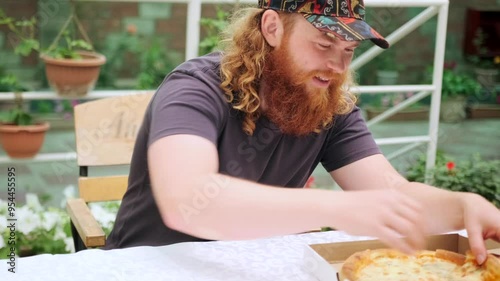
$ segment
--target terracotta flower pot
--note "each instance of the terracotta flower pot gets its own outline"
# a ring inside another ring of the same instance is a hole
[[[10,158],[30,158],[35,156],[38,152],[43,144],[45,133],[50,127],[49,122],[44,122],[38,124],[26,126],[20,126],[8,124],[0,124],[0,143]]]
[[[46,75],[49,83],[52,89],[62,96],[71,97],[80,97],[85,95],[94,89],[100,71],[100,67],[106,62],[105,56],[94,52],[77,52],[81,55],[82,59],[56,59],[43,54],[41,55],[41,59],[45,62],[46,68]]]

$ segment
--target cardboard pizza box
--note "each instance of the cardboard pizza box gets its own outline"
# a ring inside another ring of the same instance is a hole
[[[367,240],[363,241],[341,242],[307,245],[304,252],[304,269],[310,272],[321,281],[339,281],[337,272],[342,266],[344,260],[354,253],[368,249],[388,248],[384,244],[377,240]],[[469,245],[468,238],[456,233],[451,234],[445,234],[430,236],[427,241],[427,250],[443,249],[463,254],[469,249]],[[500,243],[491,240],[487,240],[486,245],[488,252],[500,255]]]

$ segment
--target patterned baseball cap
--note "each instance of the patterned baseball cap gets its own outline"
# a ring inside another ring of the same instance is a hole
[[[365,10],[363,0],[258,0],[258,4],[259,8],[288,12],[302,13],[308,22],[320,30],[335,35],[340,38],[347,41],[353,41],[370,40],[381,48],[385,49],[389,47],[389,43],[376,31],[365,22]]]

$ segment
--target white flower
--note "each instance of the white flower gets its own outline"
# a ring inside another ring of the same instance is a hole
[[[104,208],[99,204],[89,204],[89,206],[90,210],[96,219],[100,224],[103,227],[108,228],[112,227],[116,217],[116,214],[110,212]]]
[[[40,216],[38,215],[30,209],[25,205],[24,207],[18,208],[16,212],[17,224],[18,231],[26,235],[28,234],[37,228],[40,224]]]
[[[69,237],[64,239],[65,245],[65,250],[71,253],[75,252],[74,243],[73,238]]]
[[[68,238],[68,237],[65,232],[64,232],[62,228],[58,227],[60,228],[57,228],[54,234],[54,240],[64,240]]]
[[[3,237],[2,236],[1,234],[0,237],[0,249],[1,249],[6,245]]]
[[[0,214],[6,214],[7,212],[7,201],[5,201],[0,198]]]
[[[63,193],[66,199],[67,198],[74,198],[75,196],[76,190],[74,185],[70,185],[66,186],[63,192]]]
[[[5,216],[1,216],[3,217],[0,217],[0,233],[7,228],[7,218]]]
[[[52,229],[60,222],[61,222],[61,217],[57,213],[48,211],[50,212],[44,212],[42,215],[42,219],[41,224],[44,229],[48,231]]]
[[[26,196],[26,205],[33,210],[39,212],[43,211],[43,208],[40,203],[37,195],[32,193],[27,193]]]
[[[65,209],[67,199],[76,197],[76,189],[74,185],[67,185],[63,191],[64,198],[61,201],[60,205],[62,209]]]

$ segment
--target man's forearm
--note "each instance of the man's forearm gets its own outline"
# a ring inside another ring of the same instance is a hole
[[[412,197],[418,199],[423,204],[425,213],[426,227],[425,231],[428,233],[433,234],[462,229],[464,228],[463,209],[463,199],[467,194],[459,192],[453,192],[424,184],[415,182],[410,182],[401,186],[401,190]]]
[[[208,239],[224,240],[229,239],[246,239],[303,232],[325,226],[331,221],[331,210],[334,202],[333,198],[341,196],[342,192],[331,192],[333,191],[272,187],[219,174],[212,174],[191,188],[186,189],[192,191],[176,196],[163,195],[165,204],[162,213],[167,224],[177,230]]]

